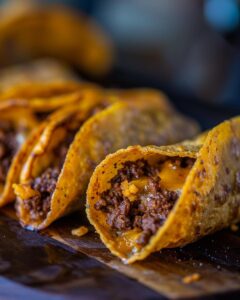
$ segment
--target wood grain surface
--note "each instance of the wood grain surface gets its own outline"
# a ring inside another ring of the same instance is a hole
[[[173,299],[198,297],[203,296],[208,296],[221,293],[240,290],[240,234],[229,230],[223,231],[208,237],[196,243],[180,249],[168,249],[152,255],[144,261],[135,263],[131,265],[125,265],[117,258],[112,255],[104,246],[99,239],[96,233],[89,226],[90,232],[80,238],[71,235],[71,230],[83,224],[83,216],[75,214],[58,222],[42,234],[49,236],[65,244],[78,251],[96,259],[101,262],[122,273],[137,280],[147,286],[161,294]],[[201,278],[197,281],[190,284],[183,283],[183,278],[194,273],[199,273]]]
[[[1,243],[0,252],[0,300],[7,300],[69,300],[75,299],[82,300],[127,300],[136,299],[137,294],[139,300],[148,300],[163,299],[156,292],[110,268],[105,265],[54,240],[46,236],[42,236],[38,233],[25,230],[20,226],[18,222],[5,216],[0,214],[0,239]]]
[[[58,264],[68,260],[71,256],[71,262],[76,263],[76,270],[82,270],[83,266],[87,267],[85,271],[99,280],[101,277],[95,267],[92,269],[92,265],[97,264],[98,261],[106,265],[117,272],[111,275],[112,277],[111,287],[116,279],[113,277],[117,274],[121,273],[138,281],[159,294],[171,299],[181,299],[221,295],[224,297],[224,293],[232,293],[240,295],[240,236],[239,232],[233,232],[229,230],[225,230],[205,238],[198,242],[180,249],[167,249],[152,255],[146,260],[129,265],[123,264],[119,259],[115,257],[106,249],[93,229],[88,223],[84,216],[77,213],[69,216],[60,220],[44,231],[40,233],[36,232],[30,232],[20,228],[18,223],[13,220],[14,214],[12,209],[5,209],[4,212],[8,217],[7,223],[11,233],[16,235],[14,239],[10,240],[10,233],[6,233],[6,243],[5,247],[12,243],[16,248],[17,241],[24,240],[24,242],[31,245],[32,238],[35,237],[34,245],[40,242],[41,238],[46,238],[48,242],[44,248],[44,255],[47,256],[47,262],[53,262]],[[36,275],[33,271],[33,276],[37,276],[37,281],[39,286],[39,274],[42,278],[45,289],[47,283],[61,279],[61,271],[54,265],[53,269],[47,263],[47,269],[42,268]],[[29,272],[34,269],[34,264],[29,262],[32,249],[26,249],[11,254],[13,258],[15,254],[15,260],[24,260]],[[89,227],[89,233],[81,237],[76,237],[71,234],[71,230],[78,227],[83,224]],[[189,284],[183,283],[183,278],[194,273],[200,274],[200,280]],[[79,252],[80,255],[85,254],[84,258],[89,257],[94,258],[91,263],[87,262],[83,259],[78,262],[77,257],[72,257],[71,251]],[[60,252],[55,251],[49,240],[60,242],[57,247],[63,247]],[[21,267],[17,264],[12,276],[16,277]],[[24,280],[24,275],[20,282],[27,284]],[[30,278],[31,285],[34,285],[34,280]],[[42,254],[36,252],[35,257]],[[81,278],[79,287],[83,285]],[[6,224],[6,220],[2,220],[2,223]],[[66,280],[63,274],[62,281]],[[68,281],[71,283],[74,278]],[[120,290],[124,293],[127,290]],[[157,295],[153,294],[151,298]],[[4,265],[0,268],[4,269]],[[116,287],[111,290],[116,290]]]

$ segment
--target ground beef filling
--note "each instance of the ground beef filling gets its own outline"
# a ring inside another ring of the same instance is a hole
[[[7,176],[7,174],[13,158],[18,149],[19,146],[16,137],[16,131],[15,129],[10,122],[4,121],[0,121],[0,184],[4,184]]]
[[[161,179],[158,174],[161,163],[156,167],[152,167],[145,159],[140,159],[133,162],[125,162],[123,168],[119,170],[116,176],[110,180],[111,188],[105,191],[100,195],[100,199],[95,203],[95,209],[106,213],[108,223],[113,231],[118,232],[124,232],[138,227],[142,232],[137,241],[138,244],[145,245],[151,237],[165,221],[169,213],[180,195],[180,191],[170,191],[161,187]],[[147,177],[147,191],[137,196],[137,198],[133,201],[124,195],[122,189],[122,183],[127,180],[129,182],[138,179]],[[189,167],[189,164],[193,164],[193,160],[182,159],[178,160],[178,164],[181,164],[181,168]]]
[[[31,183],[31,188],[39,192],[40,193],[30,199],[24,200],[24,206],[30,213],[30,218],[33,220],[37,220],[40,218],[38,217],[43,218],[46,216],[50,209],[50,203],[51,197],[55,189],[58,177],[60,172],[60,168],[58,167],[51,167],[53,168],[49,168],[43,172],[40,176],[34,179]]]
[[[30,183],[32,189],[39,193],[35,196],[29,199],[23,200],[23,204],[25,209],[30,213],[31,220],[35,220],[44,219],[47,215],[50,210],[51,198],[56,186],[58,179],[60,173],[65,160],[68,149],[73,140],[77,130],[72,130],[68,132],[67,137],[64,141],[53,150],[54,156],[58,159],[54,163],[45,170],[43,172],[41,175],[33,179]]]

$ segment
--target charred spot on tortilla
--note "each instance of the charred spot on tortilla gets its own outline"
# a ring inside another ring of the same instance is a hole
[[[99,200],[94,205],[95,209],[103,212],[106,216],[106,221],[112,231],[119,235],[120,234],[135,229],[141,233],[135,243],[141,246],[146,245],[150,239],[164,223],[181,193],[181,189],[189,172],[194,164],[195,159],[187,158],[172,157],[160,162],[153,166],[146,159],[139,159],[135,161],[127,161],[123,163],[122,168],[118,170],[117,175],[110,180],[110,188],[100,194]]]

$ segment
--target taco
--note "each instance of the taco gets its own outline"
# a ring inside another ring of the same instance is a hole
[[[240,220],[240,118],[236,117],[217,126],[207,133],[203,134],[194,140],[168,146],[150,146],[144,147],[136,146],[121,150],[105,158],[96,169],[92,175],[87,194],[87,214],[90,221],[100,235],[101,239],[111,252],[128,263],[143,259],[153,252],[166,248],[180,247],[193,242],[206,235],[226,227]]]
[[[12,64],[24,62],[37,58],[47,57],[48,58],[55,58],[66,62],[87,73],[94,75],[101,75],[109,71],[112,64],[113,48],[110,41],[98,26],[84,15],[79,12],[78,13],[64,6],[48,4],[44,6],[38,5],[34,5],[25,9],[21,9],[11,14],[11,7],[8,14],[7,8],[0,22],[0,65],[4,66]]]

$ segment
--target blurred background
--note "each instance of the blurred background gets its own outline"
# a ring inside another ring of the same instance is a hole
[[[97,78],[89,77],[107,86],[121,87],[146,86],[160,88],[166,92],[181,110],[200,120],[204,128],[212,125],[223,118],[240,113],[240,1],[236,0],[113,0],[78,0],[46,1],[40,0],[40,4],[63,4],[77,10],[82,11],[93,18],[104,30],[113,42],[115,49],[114,63],[110,72]],[[24,1],[8,1],[1,1],[2,7],[11,2],[13,6],[21,6]],[[32,3],[32,1],[25,0],[24,3]]]

